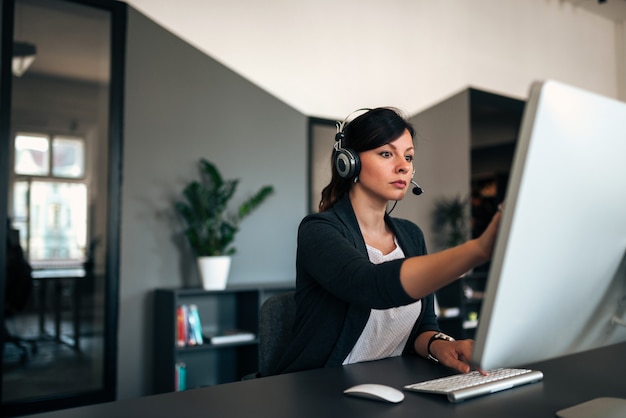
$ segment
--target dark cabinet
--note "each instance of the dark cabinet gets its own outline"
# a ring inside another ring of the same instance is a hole
[[[258,314],[261,304],[271,295],[288,291],[294,288],[287,283],[254,286],[246,286],[230,287],[222,291],[208,291],[198,288],[178,288],[156,289],[154,295],[154,336],[155,352],[154,356],[155,392],[160,393],[173,391],[184,388],[189,389],[236,381],[258,370]],[[196,306],[200,321],[203,337],[203,344],[178,346],[177,341],[177,311],[179,306]],[[213,344],[210,337],[232,330],[238,330],[254,334],[253,338],[242,341]],[[181,371],[184,384],[179,387]]]

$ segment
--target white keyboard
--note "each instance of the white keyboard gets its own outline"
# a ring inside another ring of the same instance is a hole
[[[450,402],[455,403],[471,398],[504,390],[526,384],[540,381],[543,377],[542,372],[534,370],[525,369],[503,368],[488,371],[488,375],[481,375],[478,371],[474,371],[464,374],[459,374],[403,386],[405,390],[446,395]]]

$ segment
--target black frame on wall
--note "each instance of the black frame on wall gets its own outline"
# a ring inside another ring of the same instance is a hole
[[[119,262],[121,195],[123,127],[123,109],[127,5],[121,2],[108,0],[57,0],[100,9],[111,14],[111,60],[109,94],[108,195],[108,215],[106,227],[107,233],[105,264],[106,271],[105,288],[106,311],[104,321],[105,344],[104,348],[103,383],[101,389],[89,392],[71,393],[66,395],[20,402],[2,403],[0,416],[12,416],[29,414],[115,400],[117,379],[117,341],[119,286]],[[5,237],[8,232],[5,220],[8,215],[9,159],[11,143],[10,131],[11,107],[11,85],[12,81],[11,60],[14,23],[15,0],[3,0],[0,10],[1,29],[0,104],[0,217],[0,237]],[[6,271],[6,239],[0,239],[0,320],[4,321],[4,310]],[[2,393],[2,379],[0,379],[0,393]]]
[[[327,176],[330,180],[330,160],[335,141],[336,123],[334,120],[311,117],[308,120],[308,203],[307,207],[309,213],[317,213],[322,189],[326,184],[320,185],[319,178]],[[318,129],[328,134],[319,135]]]

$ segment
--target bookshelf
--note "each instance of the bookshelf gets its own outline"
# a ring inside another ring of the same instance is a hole
[[[155,350],[154,354],[155,394],[237,381],[246,375],[258,371],[258,316],[259,308],[266,299],[274,294],[293,290],[293,286],[288,283],[230,286],[226,290],[216,291],[209,291],[199,288],[159,288],[154,291],[154,336]],[[178,346],[177,341],[177,308],[183,305],[187,306],[196,305],[204,339],[201,344]],[[240,330],[254,334],[254,338],[241,341],[213,344],[208,337],[212,335],[222,335],[224,330]],[[177,366],[184,364],[184,383],[180,387]]]
[[[463,339],[474,338],[479,319],[480,312],[487,280],[488,271],[477,271],[466,275],[435,292],[440,311],[438,317],[439,325],[443,332],[452,336],[457,339]]]

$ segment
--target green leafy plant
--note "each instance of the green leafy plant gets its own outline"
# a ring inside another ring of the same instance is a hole
[[[185,236],[196,256],[232,255],[236,252],[232,244],[239,227],[241,221],[248,216],[268,198],[274,191],[273,186],[264,186],[254,194],[248,198],[233,212],[227,212],[227,205],[235,193],[240,179],[224,180],[216,166],[205,159],[201,159],[199,163],[200,167],[200,180],[193,181],[186,186],[183,191],[184,201],[175,201],[175,208],[182,217],[186,224]]]
[[[467,219],[469,207],[469,201],[460,197],[455,197],[451,198],[441,198],[436,201],[433,213],[433,222],[432,229],[435,234],[436,244],[442,249],[449,248],[460,244],[464,242],[468,239],[468,230]]]

